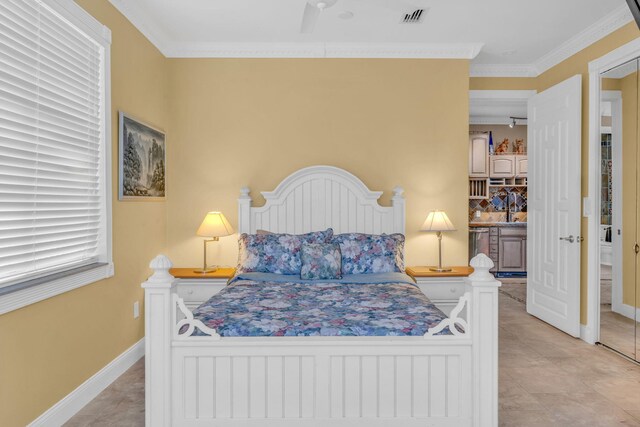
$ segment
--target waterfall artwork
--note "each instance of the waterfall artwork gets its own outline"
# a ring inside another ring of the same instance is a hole
[[[164,200],[165,194],[165,133],[137,120],[120,111],[119,118],[119,200]]]

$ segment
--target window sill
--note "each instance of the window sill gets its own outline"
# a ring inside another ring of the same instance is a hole
[[[113,276],[114,274],[114,267],[113,263],[107,263],[79,272],[60,277],[23,289],[0,296],[0,315],[10,312],[52,297]]]

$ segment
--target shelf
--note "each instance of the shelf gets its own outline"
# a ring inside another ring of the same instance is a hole
[[[487,199],[489,194],[488,189],[488,180],[485,178],[479,179],[473,178],[469,178],[469,199],[476,199],[474,200],[483,199]]]

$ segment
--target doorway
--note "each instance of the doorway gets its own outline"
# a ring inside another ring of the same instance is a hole
[[[527,221],[527,101],[537,91],[479,90],[470,92],[469,142],[470,146],[469,193],[468,202],[470,259],[480,251],[492,259],[494,267],[491,271],[502,282],[501,293],[521,303],[524,311],[526,302],[527,265],[526,261]]]

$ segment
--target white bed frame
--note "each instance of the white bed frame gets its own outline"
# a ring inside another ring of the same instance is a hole
[[[422,337],[222,337],[195,319],[176,293],[175,279],[167,272],[173,264],[162,254],[150,262],[154,273],[143,285],[146,299],[146,426],[155,426],[498,426],[498,283],[488,271],[494,265],[486,256],[480,255],[471,261],[475,271],[466,281],[466,292],[449,317]],[[391,207],[380,207],[377,201],[382,192],[371,192],[356,176],[335,167],[317,166],[303,169],[289,176],[272,192],[262,192],[267,202],[263,207],[252,208],[248,188],[243,188],[239,200],[239,232],[253,232],[261,228],[276,232],[302,233],[332,227],[336,233],[351,231],[374,233],[404,232],[405,219],[403,189],[395,187]],[[454,323],[464,326],[465,333],[437,337],[432,334]],[[209,335],[202,337],[189,336],[196,327]],[[189,328],[182,336],[177,332],[185,324]]]

